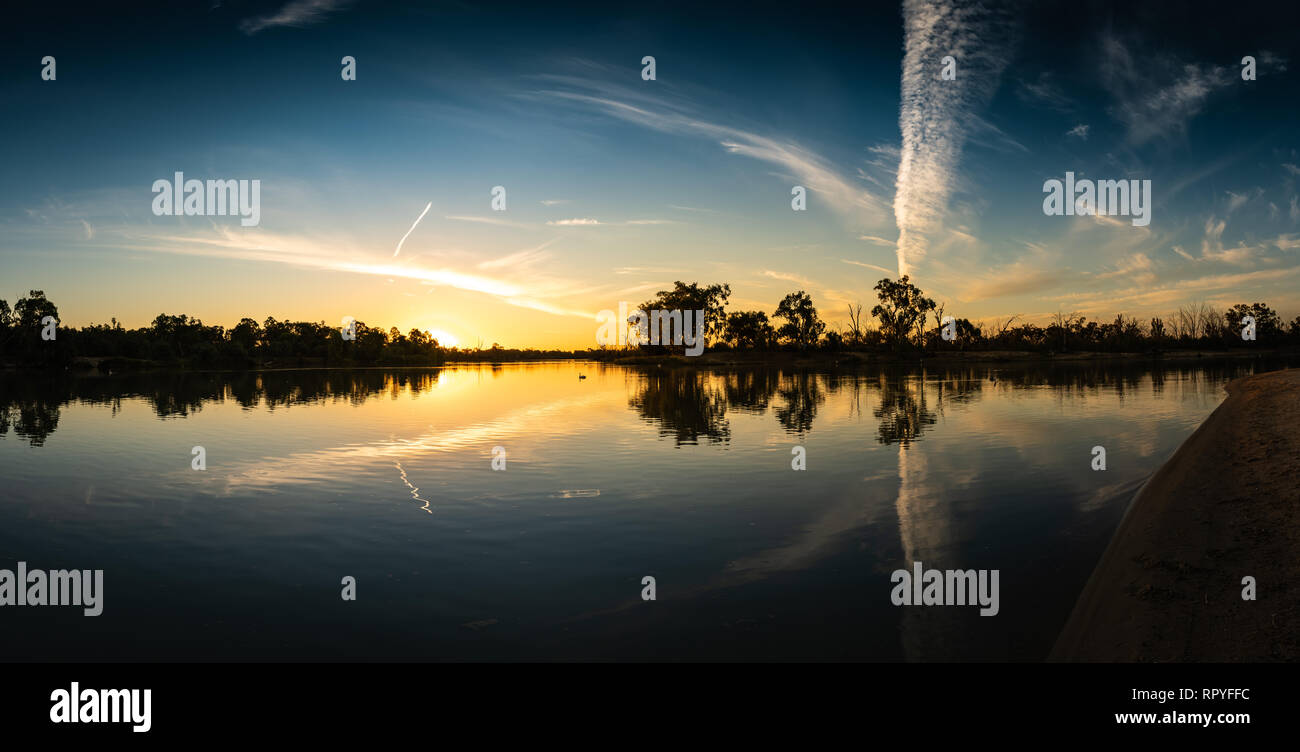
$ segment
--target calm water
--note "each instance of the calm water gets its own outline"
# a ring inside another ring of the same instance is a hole
[[[1220,402],[1227,379],[1276,366],[1245,362],[1151,368],[1145,365],[1027,366],[819,372],[785,369],[702,372],[569,362],[396,371],[281,371],[256,374],[151,374],[111,378],[0,374],[0,568],[105,569],[104,614],[90,619],[74,608],[0,608],[0,658],[397,659],[811,658],[1032,660],[1043,658],[1133,493]],[[1000,615],[980,618],[974,608],[892,606],[890,573],[916,560],[940,569],[1000,569]],[[1090,469],[1094,445],[1107,448],[1107,471]],[[791,470],[791,448],[806,447],[807,471]],[[657,577],[657,601],[640,599],[645,575]],[[357,600],[340,599],[344,575],[357,578]],[[193,446],[205,447],[207,470],[191,470]],[[505,448],[506,470],[492,470],[493,448]]]

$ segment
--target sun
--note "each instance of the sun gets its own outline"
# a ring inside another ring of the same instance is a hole
[[[455,347],[459,345],[459,339],[450,333],[439,329],[431,329],[426,332],[437,341],[442,348]]]

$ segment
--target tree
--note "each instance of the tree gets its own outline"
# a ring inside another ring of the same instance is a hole
[[[769,322],[767,315],[761,311],[736,311],[728,314],[727,319],[725,340],[737,349],[765,349],[769,347],[776,337],[775,331]]]
[[[244,353],[253,354],[261,335],[261,328],[257,321],[247,317],[243,317],[238,324],[229,331],[230,341],[243,348]]]
[[[786,323],[777,329],[777,334],[802,349],[816,345],[825,329],[825,324],[818,317],[810,296],[801,290],[785,296],[778,306],[774,317],[784,319]]]
[[[52,316],[57,322],[59,318],[57,307],[47,299],[42,290],[31,290],[28,297],[22,298],[15,304],[12,315],[17,327],[26,332],[38,331],[45,316]]]
[[[704,311],[703,329],[706,344],[715,343],[724,336],[727,320],[724,308],[731,292],[728,284],[714,285],[702,287],[697,283],[687,284],[676,280],[673,290],[659,291],[654,298],[641,304],[640,309],[648,315],[652,310],[671,311]],[[671,333],[663,332],[662,337],[671,337]]]
[[[872,308],[872,315],[880,320],[882,332],[894,345],[896,349],[901,349],[918,323],[923,324],[927,313],[937,308],[933,299],[925,298],[921,290],[911,283],[908,274],[896,281],[885,278],[880,280],[875,287],[881,303]]]
[[[1157,345],[1163,340],[1166,335],[1165,325],[1162,319],[1158,317],[1153,317],[1150,323],[1150,337]]]
[[[10,338],[10,330],[13,320],[12,312],[7,301],[0,299],[0,354],[6,351]]]
[[[52,341],[43,340],[42,334],[44,327],[43,320],[48,316],[59,322],[58,308],[39,290],[30,290],[28,296],[18,300],[7,317],[10,329],[3,343],[6,350],[15,354],[20,362],[33,365],[57,365],[70,356],[66,336]]]
[[[1054,336],[1060,335],[1061,341],[1061,350],[1064,351],[1068,350],[1068,335],[1075,323],[1082,323],[1083,319],[1077,312],[1073,311],[1067,313],[1063,312],[1059,309],[1052,317],[1052,325],[1048,330],[1057,330],[1052,332]]]
[[[1243,326],[1242,319],[1249,315],[1255,319],[1256,333],[1257,339],[1261,341],[1271,341],[1279,337],[1282,332],[1282,321],[1276,312],[1264,303],[1257,302],[1249,305],[1238,304],[1228,309],[1224,314],[1225,325],[1228,331],[1240,332]]]
[[[849,320],[848,333],[847,337],[845,338],[850,345],[861,345],[865,329],[862,320],[862,304],[860,302],[848,305]]]

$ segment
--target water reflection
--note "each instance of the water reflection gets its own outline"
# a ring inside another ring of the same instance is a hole
[[[631,393],[626,404],[642,419],[678,445],[725,444],[732,439],[728,411],[772,416],[783,431],[800,437],[812,431],[829,395],[847,392],[850,417],[867,408],[876,421],[879,444],[906,446],[921,439],[945,412],[982,399],[989,392],[1050,388],[1060,399],[1109,393],[1122,400],[1145,383],[1153,396],[1160,397],[1168,380],[1195,386],[1203,382],[1216,383],[1253,372],[1265,363],[1241,360],[1166,364],[1101,362],[1078,364],[1041,363],[912,369],[893,367],[822,372],[804,369],[752,368],[713,371],[693,368],[649,368],[627,371]],[[0,438],[11,432],[32,446],[41,446],[58,427],[61,407],[73,403],[109,406],[116,413],[124,399],[144,399],[160,418],[185,418],[203,409],[204,404],[231,401],[248,410],[333,402],[360,405],[377,396],[417,395],[433,388],[450,368],[397,370],[295,370],[256,372],[151,372],[111,376],[9,372],[0,374]],[[500,376],[501,365],[468,368]]]
[[[0,620],[0,643],[29,647],[31,634],[42,640],[33,655],[64,656],[65,644],[94,644],[88,656],[117,656],[121,633],[145,634],[158,657],[194,655],[191,634],[206,634],[205,657],[348,655],[346,645],[370,644],[368,656],[521,658],[850,656],[891,659],[1041,659],[1134,490],[1221,399],[1223,381],[1262,369],[1260,361],[1227,363],[978,365],[914,368],[632,368],[586,363],[446,367],[442,369],[140,374],[107,377],[0,373],[0,548],[32,561],[62,557],[59,540],[73,540],[124,583],[123,620],[95,633],[78,623],[36,630]],[[918,560],[931,568],[1000,569],[1005,607],[995,620],[964,609],[895,608],[888,601],[890,571]],[[361,611],[321,612],[318,599],[338,600],[319,580],[343,566],[381,588],[385,597],[359,601]],[[682,609],[648,610],[640,598],[640,577],[662,576]],[[1090,471],[1088,449],[1097,442],[1117,447],[1107,473]],[[810,473],[790,472],[789,443],[809,446]],[[190,471],[189,447],[208,444],[209,472]],[[212,601],[240,616],[216,632],[210,623]],[[497,446],[509,449],[509,471],[497,473],[490,463]]]
[[[874,417],[879,421],[877,438],[880,443],[887,445],[898,443],[903,447],[920,438],[926,427],[933,425],[937,422],[937,416],[927,403],[924,376],[915,377],[894,374],[888,376],[882,375],[877,383],[879,391],[877,404],[873,411]],[[941,405],[944,392],[940,390],[938,400]]]

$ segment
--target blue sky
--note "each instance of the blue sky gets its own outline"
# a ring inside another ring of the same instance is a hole
[[[446,342],[579,347],[594,345],[596,312],[643,300],[678,279],[732,284],[731,308],[772,310],[786,292],[805,288],[832,324],[854,300],[872,305],[874,282],[903,270],[956,315],[988,320],[1013,314],[1040,321],[1059,309],[1097,316],[1166,314],[1184,303],[1267,301],[1289,318],[1300,313],[1300,159],[1296,125],[1295,12],[1280,4],[1147,3],[1005,4],[981,13],[965,2],[874,3],[852,10],[817,4],[488,5],[281,1],[142,5],[133,10],[53,4],[19,12],[2,37],[0,91],[12,116],[0,120],[0,296],[11,300],[36,287],[55,300],[67,325],[117,319],[137,327],[164,310],[231,325],[241,316],[363,321],[438,332]],[[1155,202],[1149,227],[1134,227],[1123,217],[1045,217],[1042,184],[1067,172],[1094,179],[1150,179]],[[242,228],[237,217],[154,217],[149,186],[179,169],[192,179],[261,179],[261,224]],[[808,188],[808,211],[789,208],[794,185]],[[942,54],[957,59],[957,80],[939,79]],[[343,55],[357,58],[357,81],[339,77]],[[1240,79],[1243,55],[1257,58],[1257,80]],[[492,211],[490,189],[507,190],[507,211]],[[57,80],[40,79],[45,54],[57,59]],[[428,204],[432,207],[394,258],[397,243]],[[644,55],[656,58],[656,81],[641,79]]]

